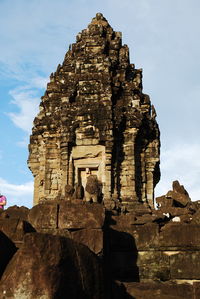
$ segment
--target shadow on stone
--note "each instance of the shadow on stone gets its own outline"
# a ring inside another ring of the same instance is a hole
[[[128,233],[121,231],[117,231],[111,228],[110,226],[115,224],[115,220],[112,219],[112,213],[107,211],[106,215],[106,219],[104,229],[104,257],[105,279],[107,282],[107,288],[110,287],[112,296],[110,298],[117,299],[135,299],[134,297],[128,294],[124,285],[123,286],[123,282],[139,282],[139,270],[137,264],[138,252],[134,238]]]
[[[14,244],[4,233],[0,231],[0,279],[7,265],[17,250],[16,246]]]
[[[139,282],[139,270],[137,264],[138,253],[134,238],[129,234],[125,232],[121,232],[114,230],[110,228],[106,234],[107,236],[107,241],[108,245],[107,254],[108,254],[107,259],[109,266],[111,270],[111,277],[115,280],[119,280],[125,282]]]
[[[131,295],[127,293],[126,286],[125,288],[124,284],[117,282],[113,282],[112,286],[111,287],[111,297],[108,299],[137,299]]]

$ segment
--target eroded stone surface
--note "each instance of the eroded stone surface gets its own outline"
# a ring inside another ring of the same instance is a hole
[[[55,235],[65,236],[85,245],[96,254],[101,254],[103,251],[103,228],[105,220],[105,210],[102,204],[92,204],[84,202],[79,200],[65,201],[55,201],[51,200],[51,201],[41,204],[34,206],[30,211],[28,219],[32,226],[39,232],[43,233],[47,233]]]
[[[19,218],[6,218],[4,219],[0,219],[0,231],[2,232],[10,239],[14,242],[18,242],[23,240],[25,234],[29,232],[33,232],[34,230],[34,228],[26,221],[22,220]]]
[[[35,206],[31,209],[28,217],[28,221],[31,223],[34,228],[38,229],[55,229],[57,228],[58,216],[58,206],[57,202],[51,201],[53,202],[43,204],[39,204]]]
[[[23,206],[19,207],[15,205],[16,206],[11,206],[6,209],[7,210],[2,210],[0,214],[0,218],[12,218],[24,220],[26,221],[28,217],[29,211],[29,209],[28,208]]]
[[[95,203],[97,204],[80,203],[79,205],[77,204],[74,205],[68,202],[64,202],[59,205],[59,212],[58,227],[61,228],[70,229],[91,228],[89,229],[101,228],[103,227],[105,218],[105,211],[102,205]]]
[[[148,282],[146,283],[125,283],[126,288],[128,293],[133,297],[130,298],[143,299],[156,299],[154,298],[163,299],[196,299],[196,297],[193,297],[193,287],[190,285],[186,283],[185,284],[165,283]]]
[[[40,298],[46,299],[53,298],[71,298],[78,299],[82,298],[89,299],[95,298],[102,299],[106,298],[104,291],[104,282],[102,268],[95,255],[88,249],[84,246],[73,241],[62,237],[35,233],[26,236],[23,246],[18,251],[7,267],[1,280],[0,287],[0,298],[27,298],[31,299]]]
[[[35,119],[29,147],[30,154],[28,164],[34,176],[34,204],[46,199],[65,198],[69,196],[66,186],[71,186],[71,191],[81,184],[85,188],[87,172],[88,167],[92,175],[97,175],[102,187],[102,193],[98,200],[103,200],[108,207],[112,207],[111,200],[121,199],[123,205],[128,206],[135,201],[147,202],[153,207],[154,188],[160,177],[159,166],[159,150],[160,146],[158,125],[155,119],[156,114],[148,96],[142,93],[142,71],[129,62],[129,50],[127,45],[122,45],[121,32],[115,32],[101,14],[97,14],[87,28],[77,35],[77,39],[66,54],[62,65],[59,65],[55,73],[51,74],[47,89],[40,103],[40,111]]]

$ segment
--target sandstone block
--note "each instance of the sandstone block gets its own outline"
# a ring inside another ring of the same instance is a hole
[[[191,213],[187,208],[171,207],[164,207],[160,209],[161,212],[166,214],[169,213],[171,217],[181,216],[183,215],[187,215],[189,214],[191,218],[192,213],[191,215]]]
[[[19,218],[23,220],[27,220],[29,211],[29,209],[23,206],[19,207],[15,205],[15,206],[8,207],[5,211],[4,209],[0,215],[0,218]]]
[[[38,204],[31,209],[29,213],[28,220],[35,229],[39,228],[40,229],[50,228],[49,229],[57,228],[58,207],[57,203],[52,201],[51,203]]]
[[[200,252],[198,251],[182,251],[170,256],[170,268],[171,278],[174,279],[186,279],[184,280],[191,279],[200,279]]]
[[[169,256],[167,256],[164,252],[160,251],[138,251],[137,265],[139,269],[139,276],[140,280],[145,279],[159,280],[163,281],[170,280],[170,261]]]
[[[180,185],[179,181],[177,179],[175,182],[174,180],[172,184],[173,190],[174,192],[186,195],[188,197],[189,197],[188,193],[185,189],[183,185]]]
[[[82,229],[80,230],[72,231],[71,233],[71,237],[73,240],[86,246],[93,252],[98,255],[103,253],[103,231],[100,229]]]
[[[186,283],[184,284],[179,284],[168,282],[163,283],[153,282],[148,282],[134,283],[130,282],[132,283],[124,283],[125,286],[128,294],[134,298],[139,299],[189,299],[193,299],[193,286]]]
[[[23,246],[17,252],[5,270],[1,280],[0,293],[0,298],[30,298],[28,299],[42,298],[46,299],[53,298],[59,298],[90,299],[94,298],[98,299],[102,299],[106,298],[104,290],[104,284],[102,268],[97,258],[87,247],[65,238],[61,237],[44,234],[35,233],[33,234],[28,234],[25,238]]]
[[[183,193],[178,193],[174,191],[168,191],[167,195],[165,196],[168,198],[174,199],[173,200],[176,205],[184,207],[188,205],[187,204],[191,201],[188,195],[182,194]]]
[[[185,249],[193,250],[200,249],[200,227],[199,225],[191,224],[187,224],[172,223],[165,225],[160,233],[157,244],[157,247],[160,248],[168,250]]]
[[[194,224],[200,225],[200,210],[197,210],[191,217],[191,223]]]
[[[105,214],[105,213],[104,209],[102,205],[97,203],[92,203],[92,204],[79,201],[81,203],[73,204],[70,202],[66,202],[60,203],[59,207],[59,211],[58,226],[61,229],[77,229],[88,228],[95,229],[102,228],[104,224]]]
[[[109,238],[108,242],[110,243],[111,249],[112,250],[117,250],[117,247],[118,248],[123,251],[134,250],[146,250],[146,249],[150,250],[156,247],[158,242],[159,234],[159,226],[155,223],[147,223],[149,224],[141,225],[134,225],[124,228],[113,225],[111,226],[113,230],[110,230]]]
[[[14,242],[18,241],[22,241],[26,233],[35,231],[33,227],[27,222],[20,219],[10,218],[6,218],[4,219],[0,219],[0,230],[10,239]]]
[[[196,299],[200,298],[200,282],[195,282],[193,283],[194,291],[194,299]]]
[[[156,203],[158,204],[159,208],[163,208],[166,207],[164,208],[168,207],[172,207],[173,205],[173,199],[169,198],[166,198],[166,196],[161,196],[156,198]]]

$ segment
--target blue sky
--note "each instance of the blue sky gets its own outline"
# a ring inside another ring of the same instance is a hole
[[[161,132],[161,167],[162,175],[161,180],[156,190],[157,195],[165,194],[171,187],[171,182],[177,178],[185,186],[193,200],[198,200],[200,192],[200,163],[199,156],[200,152],[199,121],[200,99],[200,17],[200,2],[196,0],[122,0],[103,0],[99,1],[91,0],[29,0],[0,0],[0,139],[0,163],[1,167],[0,180],[0,190],[8,197],[8,205],[19,205],[32,206],[33,178],[27,166],[29,136],[31,131],[32,122],[37,113],[40,99],[44,92],[50,73],[56,70],[58,64],[62,62],[70,43],[74,42],[77,34],[88,25],[97,12],[102,12],[116,32],[121,30],[124,44],[128,44],[130,51],[131,62],[135,64],[137,68],[143,68],[143,82],[144,92],[150,95],[152,102],[156,108]]]

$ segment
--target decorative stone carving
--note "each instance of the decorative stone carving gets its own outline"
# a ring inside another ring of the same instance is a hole
[[[134,202],[146,202],[153,207],[154,195],[154,188],[160,178],[159,163],[159,153],[160,145],[158,124],[155,119],[156,115],[155,109],[151,104],[149,97],[142,93],[142,70],[135,68],[134,64],[130,64],[129,57],[129,50],[127,45],[122,45],[121,33],[113,30],[101,13],[97,14],[87,28],[77,35],[76,43],[72,44],[65,56],[63,64],[58,66],[57,71],[50,76],[50,81],[47,85],[47,89],[40,103],[40,111],[34,121],[34,126],[30,140],[28,164],[34,176],[34,203],[36,204],[44,199],[54,199],[60,197],[65,197],[66,186],[70,185],[74,189],[77,183],[84,185],[86,168],[89,168],[92,174],[96,175],[102,184],[102,192],[104,204],[108,208],[112,206],[112,201],[116,202],[120,201],[125,206],[130,206]]]

